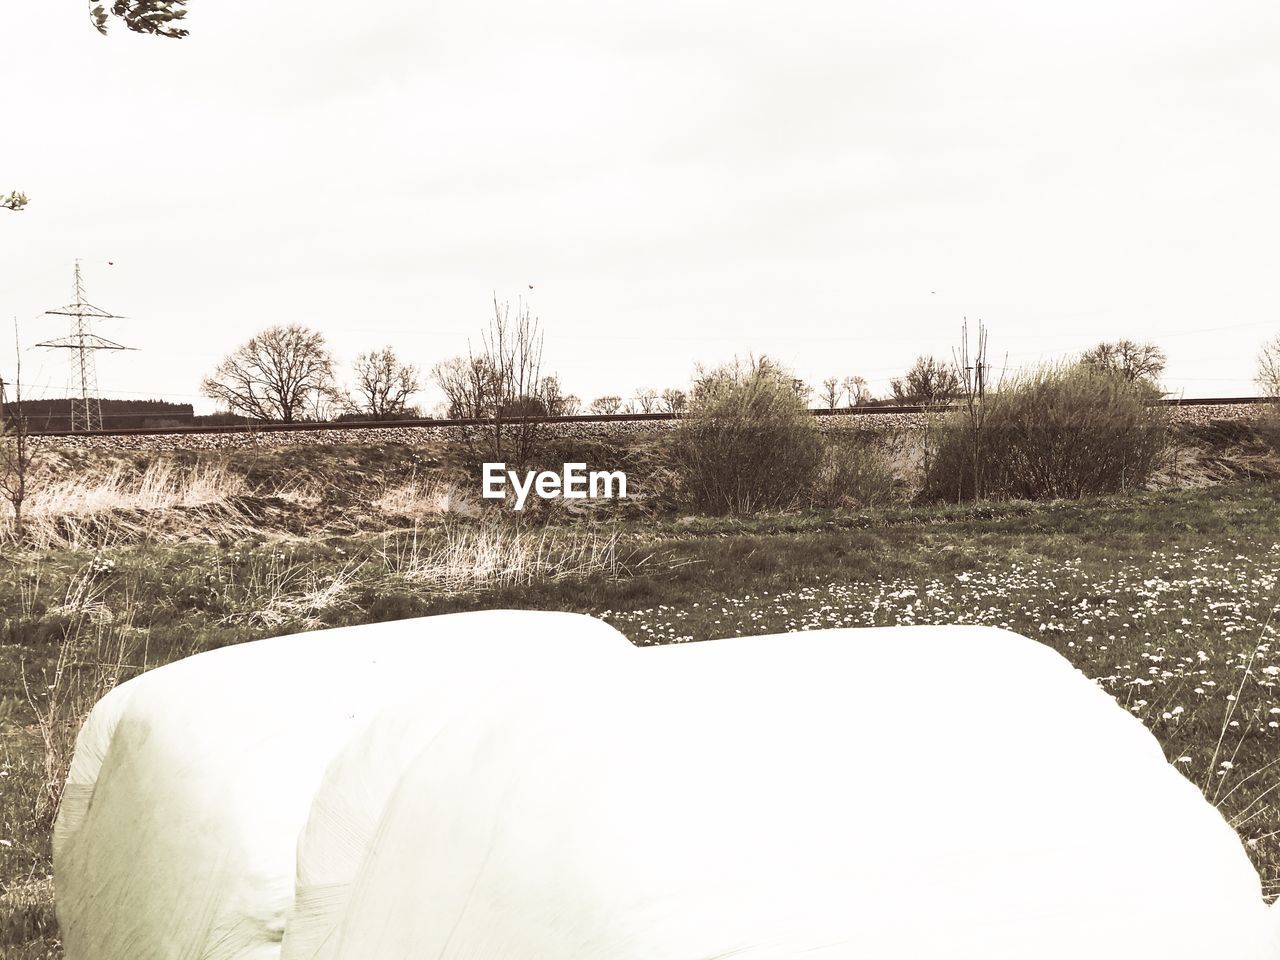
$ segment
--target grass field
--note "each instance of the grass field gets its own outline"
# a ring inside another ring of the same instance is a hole
[[[1280,649],[1271,613],[1280,596],[1280,483],[1256,481],[1068,503],[819,511],[742,520],[678,516],[549,517],[525,526],[437,511],[391,529],[352,529],[307,537],[224,537],[222,543],[122,541],[117,546],[28,552],[0,561],[0,610],[5,610],[0,658],[0,955],[17,958],[59,957],[52,913],[48,829],[50,777],[41,729],[61,730],[89,700],[77,683],[96,684],[203,649],[285,632],[478,608],[509,606],[575,610],[602,616],[639,644],[686,642],[731,635],[843,626],[962,622],[1000,625],[1049,643],[1151,727],[1172,761],[1217,804],[1243,837],[1270,893],[1280,893]],[[896,675],[851,678],[851,684],[893,684],[906,712],[931,709],[911,698],[912,676],[931,669],[905,646]],[[74,664],[105,663],[92,678]]]

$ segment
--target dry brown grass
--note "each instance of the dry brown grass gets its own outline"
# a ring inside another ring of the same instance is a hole
[[[437,478],[421,478],[415,475],[408,482],[386,488],[372,504],[385,515],[418,521],[453,514],[470,517],[479,516],[480,510],[476,503],[465,495],[456,484]]]
[[[501,587],[581,578],[602,573],[611,579],[619,576],[622,566],[618,552],[619,534],[614,530],[606,534],[570,532],[553,528],[529,528],[509,523],[447,524],[437,537],[424,538],[415,527],[413,535],[386,547],[381,553],[387,572],[444,593],[461,593],[480,588]]]
[[[337,571],[323,570],[313,564],[295,564],[282,552],[273,552],[266,564],[251,566],[247,572],[227,584],[226,601],[236,609],[220,619],[224,623],[246,623],[272,628],[313,629],[324,625],[323,616],[327,611],[345,609],[353,604],[348,595],[359,580],[363,565],[354,560]]]
[[[33,487],[25,507],[22,546],[39,549],[97,547],[146,539],[171,541],[197,535],[217,539],[251,531],[251,525],[239,501],[250,493],[244,478],[219,465],[204,465],[184,470],[166,462],[157,462],[138,474],[117,464],[101,474],[89,471],[44,480]],[[0,517],[0,543],[15,543],[16,535],[11,514]]]
[[[53,662],[33,675],[22,669],[21,683],[44,748],[44,784],[42,794],[36,799],[36,822],[51,826],[57,814],[78,731],[95,703],[122,681],[146,668],[148,635],[132,626],[136,604],[131,596],[117,597],[109,606],[102,575],[109,572],[95,561],[71,580],[59,605],[47,613],[59,619],[62,625]]]

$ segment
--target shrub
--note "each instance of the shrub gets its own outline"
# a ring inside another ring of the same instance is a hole
[[[700,376],[687,411],[674,432],[672,458],[683,487],[695,507],[713,513],[749,514],[764,509],[788,509],[807,495],[823,453],[818,427],[795,389],[791,374],[764,358],[758,361],[722,367]]]
[[[813,479],[811,494],[813,505],[823,507],[850,507],[861,508],[888,504],[899,500],[899,487],[889,453],[873,439],[859,436],[837,436],[824,438],[822,459]]]
[[[1265,405],[1258,415],[1256,421],[1257,434],[1276,452],[1280,452],[1280,401],[1273,401]]]
[[[1044,367],[987,396],[984,425],[976,437],[967,414],[956,413],[944,420],[922,493],[925,499],[958,501],[975,499],[975,479],[979,495],[997,499],[1057,499],[1128,490],[1144,485],[1159,466],[1168,443],[1168,418],[1153,387],[1087,364],[1060,367]]]

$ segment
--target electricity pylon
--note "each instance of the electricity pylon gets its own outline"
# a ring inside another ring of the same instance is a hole
[[[71,428],[73,432],[98,430],[102,428],[101,404],[97,395],[96,350],[128,350],[133,349],[92,333],[91,324],[94,319],[124,319],[90,304],[85,299],[79,259],[76,260],[74,275],[75,302],[59,309],[45,311],[44,315],[65,316],[71,317],[71,330],[69,336],[39,343],[38,347],[73,350],[72,373],[78,380],[79,395],[71,398]]]

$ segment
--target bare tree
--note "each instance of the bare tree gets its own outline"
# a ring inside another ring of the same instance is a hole
[[[494,460],[523,465],[529,461],[534,446],[542,431],[537,415],[543,383],[541,371],[543,338],[537,319],[533,317],[523,300],[518,301],[516,313],[512,318],[509,302],[499,304],[495,292],[493,301],[494,315],[481,337],[482,350],[481,355],[491,373],[493,408],[489,448]]]
[[[845,393],[848,407],[853,407],[869,403],[874,399],[864,378],[860,376],[850,376],[843,379],[842,384]]]
[[[835,377],[829,377],[822,381],[822,388],[819,395],[821,401],[829,410],[834,411],[837,407],[844,392],[841,382]]]
[[[355,400],[346,392],[338,387],[336,383],[331,383],[326,387],[312,391],[306,397],[302,405],[299,419],[311,422],[331,422],[342,416],[359,414],[359,408]]]
[[[1143,380],[1156,385],[1166,365],[1166,354],[1157,346],[1150,343],[1137,343],[1127,339],[1100,343],[1081,355],[1080,362],[1116,373],[1131,382]]]
[[[296,324],[272,327],[255,336],[223,360],[212,375],[203,382],[201,389],[205,395],[223,404],[232,412],[256,419],[293,422],[306,410],[309,402],[318,402],[317,394],[333,394],[333,360],[320,333]]]
[[[921,356],[904,376],[891,381],[891,388],[896,402],[900,404],[943,405],[951,402],[960,394],[961,384],[954,370],[944,362],[928,356]]]
[[[432,377],[445,395],[447,417],[454,419],[476,419],[491,416],[494,404],[494,372],[485,358],[467,356],[454,358],[437,364],[432,371]]]
[[[1258,356],[1256,381],[1265,396],[1275,399],[1280,400],[1280,335],[1263,346]]]
[[[541,375],[542,337],[538,322],[521,300],[513,317],[508,303],[500,303],[494,295],[494,315],[481,336],[481,348],[435,366],[431,375],[445,395],[448,415],[453,418],[482,419],[490,422],[474,429],[468,437],[473,452],[493,460],[522,464],[527,462],[543,429],[540,419],[565,404],[557,378]]]
[[[405,363],[398,358],[390,345],[381,350],[361,353],[354,362],[355,386],[361,397],[359,405],[361,411],[376,419],[386,419],[404,415],[409,397],[420,390],[419,372],[415,365]]]
[[[987,362],[987,331],[980,319],[977,328],[976,351],[971,353],[967,317],[962,326],[961,343],[958,351],[953,350],[953,361],[956,375],[960,385],[960,393],[964,406],[964,422],[967,433],[968,449],[973,486],[973,499],[978,500],[985,498],[984,472],[982,458],[983,445],[982,440],[986,417],[985,393],[989,377],[990,368]]]
[[[576,396],[563,394],[559,378],[553,375],[549,375],[543,378],[539,387],[537,399],[539,403],[532,405],[534,414],[544,413],[550,416],[570,416],[575,414],[581,405],[580,399]]]
[[[599,415],[612,415],[617,413],[620,409],[622,405],[621,397],[614,395],[607,395],[594,399],[590,406],[591,413]]]
[[[664,411],[678,416],[686,410],[688,405],[688,398],[686,392],[672,387],[662,391],[661,398]]]
[[[637,391],[635,399],[635,405],[638,413],[649,414],[658,412],[660,399],[659,391],[652,389],[643,389]]]
[[[10,504],[13,513],[14,533],[15,539],[21,540],[24,530],[24,504],[30,489],[31,475],[39,453],[39,447],[35,437],[31,434],[29,420],[23,408],[21,358],[17,323],[15,319],[15,348],[16,360],[13,403],[4,403],[5,393],[0,379],[0,492]]]

